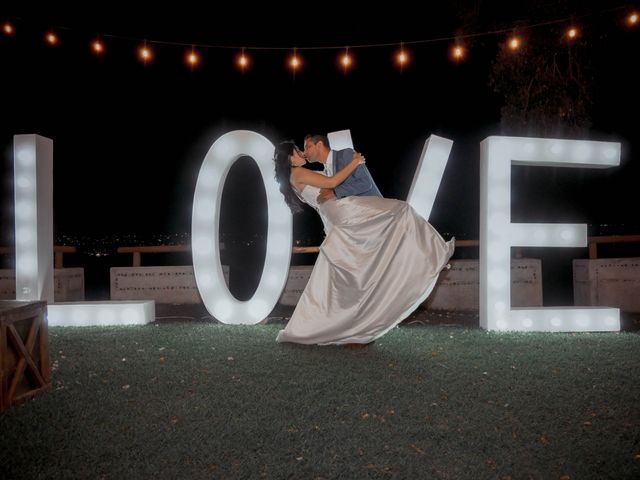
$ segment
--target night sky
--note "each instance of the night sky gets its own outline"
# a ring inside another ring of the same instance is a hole
[[[10,19],[18,30],[13,38],[1,36],[2,100],[0,142],[6,154],[2,174],[2,245],[12,241],[12,135],[35,132],[54,139],[55,234],[166,233],[189,232],[195,176],[209,147],[221,134],[233,129],[253,129],[275,142],[294,138],[301,146],[305,133],[351,129],[356,148],[366,154],[369,167],[384,196],[405,199],[424,141],[432,133],[452,139],[454,146],[430,221],[440,230],[465,238],[478,238],[479,142],[487,136],[500,133],[500,101],[488,85],[488,75],[504,34],[468,38],[469,57],[456,65],[448,56],[452,40],[411,45],[412,64],[401,72],[390,61],[399,42],[491,31],[519,23],[532,23],[573,16],[586,34],[576,48],[587,49],[593,73],[592,126],[588,139],[622,141],[622,166],[608,171],[519,167],[514,169],[513,221],[564,222],[637,225],[635,186],[640,178],[637,64],[640,28],[630,31],[621,25],[625,9],[598,13],[626,3],[606,2],[527,2],[506,6],[499,3],[458,1],[419,14],[398,2],[379,10],[347,14],[334,5],[247,8],[227,7],[210,12],[195,4],[148,10],[93,5],[91,10],[29,8],[25,1],[14,7],[3,4],[0,20]],[[266,212],[261,205],[264,195],[255,166],[244,160],[231,171],[223,201],[224,228],[235,234],[254,234]],[[346,76],[336,65],[337,49],[301,50],[306,67],[294,77],[285,66],[286,50],[250,50],[252,67],[243,74],[232,63],[239,49],[206,48],[201,45],[316,47],[388,43],[396,45],[376,48],[352,48],[357,66]],[[156,52],[153,62],[143,67],[133,53],[142,40],[196,44],[205,62],[194,72],[183,66],[184,46],[150,43]],[[317,232],[319,223],[311,212],[296,218],[295,236]],[[44,45],[43,33],[49,27],[60,27],[61,45],[53,49]],[[100,59],[91,54],[87,44],[99,33],[109,49]],[[567,23],[532,29],[531,37],[557,34]]]

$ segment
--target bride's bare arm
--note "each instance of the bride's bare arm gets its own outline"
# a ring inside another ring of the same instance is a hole
[[[303,168],[298,168],[292,169],[292,177],[295,183],[303,184],[323,188],[332,189],[344,182],[351,173],[361,164],[365,164],[364,157],[359,153],[355,151],[352,161],[340,171],[329,177]]]

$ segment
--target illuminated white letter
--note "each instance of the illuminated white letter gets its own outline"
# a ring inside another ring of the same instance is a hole
[[[16,260],[16,299],[26,301],[43,300],[53,304],[54,298],[53,267],[53,209],[53,140],[38,135],[14,135],[14,178],[15,200],[15,238]]]
[[[489,330],[544,331],[616,331],[620,330],[619,309],[611,308],[521,308],[511,309],[510,292],[510,250],[511,246],[566,247],[587,247],[587,232],[585,224],[511,224],[511,164],[593,168],[618,166],[620,161],[620,143],[517,137],[505,137],[493,136],[481,141],[480,217],[480,326]]]
[[[291,254],[292,240],[292,215],[281,194],[274,176],[275,171],[273,161],[274,145],[262,135],[251,131],[240,130],[227,133],[214,142],[204,159],[197,181],[194,197],[192,217],[192,248],[194,272],[199,292],[209,313],[221,322],[236,324],[256,324],[263,320],[274,307],[286,283]],[[222,191],[229,170],[238,158],[244,156],[250,156],[258,166],[265,186],[268,212],[267,243],[264,268],[260,282],[254,295],[249,301],[238,301],[229,291],[225,282],[220,259],[219,240],[219,225]]]
[[[452,147],[454,141],[431,134],[425,143],[413,179],[407,200],[417,213],[427,220],[429,219],[435,200]],[[337,150],[354,147],[349,129],[327,134],[332,149]]]
[[[147,323],[155,320],[155,301],[129,302],[86,302],[54,304],[53,261],[53,141],[35,134],[14,136],[15,217],[16,279],[16,300],[43,300],[48,302],[47,315],[49,326],[68,326],[113,325]]]
[[[414,209],[420,215],[427,220],[429,219],[438,189],[441,183],[443,174],[453,145],[453,141],[436,135],[431,135],[425,142],[409,193],[407,201]]]
[[[329,145],[332,150],[342,150],[348,148],[354,148],[350,130],[345,130],[328,133],[327,137],[329,141]]]

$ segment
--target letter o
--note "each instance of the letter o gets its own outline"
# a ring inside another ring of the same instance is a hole
[[[237,130],[225,134],[213,143],[205,157],[197,179],[192,210],[192,253],[195,278],[200,295],[209,313],[220,322],[231,324],[255,324],[260,322],[272,311],[284,288],[287,279],[291,256],[292,234],[292,215],[281,194],[274,176],[275,169],[273,162],[274,145],[265,137],[253,131]],[[246,301],[239,301],[228,290],[224,277],[220,258],[219,239],[219,228],[221,197],[228,172],[233,164],[242,156],[249,156],[257,163],[265,187],[268,212],[267,243],[264,268],[258,287],[252,298]]]

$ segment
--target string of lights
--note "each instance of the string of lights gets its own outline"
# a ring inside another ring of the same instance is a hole
[[[238,52],[235,58],[235,66],[243,72],[250,69],[252,61],[252,53],[266,50],[291,52],[287,58],[287,65],[294,74],[300,70],[305,61],[300,52],[316,50],[338,50],[337,64],[346,73],[354,67],[355,63],[354,49],[389,47],[397,47],[394,57],[394,62],[401,70],[408,67],[411,61],[411,50],[407,47],[430,43],[447,43],[451,61],[462,62],[470,54],[464,40],[484,36],[503,36],[507,47],[515,54],[522,49],[525,41],[523,37],[515,33],[516,27],[510,28],[444,37],[431,38],[391,43],[374,43],[351,45],[300,46],[296,47],[284,46],[269,47],[257,45],[240,47],[236,45],[189,43],[167,41],[158,39],[144,39],[111,34],[101,34],[89,42],[91,52],[97,56],[107,55],[107,39],[132,41],[137,44],[136,54],[139,61],[145,65],[151,64],[156,54],[156,49],[164,46],[185,47],[184,62],[189,69],[197,69],[204,61],[203,51],[213,49],[233,50]],[[561,33],[561,40],[570,43],[578,40],[581,36],[582,31],[575,17],[550,20],[528,25],[518,25],[518,31],[533,29],[554,24],[566,24]],[[618,7],[605,12],[616,11],[621,23],[630,30],[640,25],[640,12],[628,7]],[[48,29],[44,34],[44,43],[53,48],[61,46],[62,42],[58,32],[63,27]],[[7,38],[20,34],[13,21],[7,20],[2,25],[2,32]],[[589,15],[601,15],[604,11]],[[622,19],[620,13],[623,9]]]

